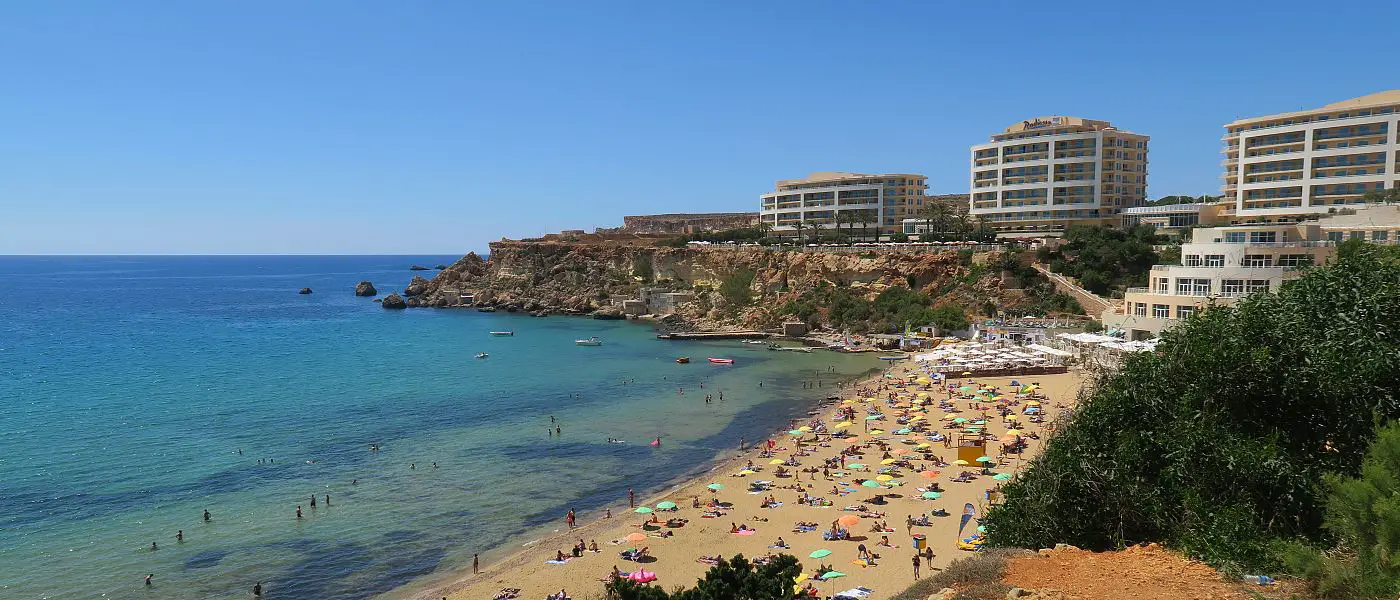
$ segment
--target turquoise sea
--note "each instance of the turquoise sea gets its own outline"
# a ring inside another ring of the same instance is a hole
[[[632,323],[452,310],[387,311],[351,292],[356,281],[369,278],[384,293],[408,282],[410,264],[451,263],[452,256],[261,257],[0,257],[0,598],[250,598],[254,582],[265,581],[265,598],[348,599],[378,597],[413,581],[444,579],[469,566],[472,553],[512,547],[574,506],[586,521],[601,507],[624,502],[629,485],[642,495],[709,468],[717,457],[806,413],[815,397],[831,394],[834,377],[850,377],[877,366],[870,357],[770,352],[735,342],[700,343],[656,341],[650,328]],[[606,342],[602,347],[575,347],[573,340],[596,335]],[[706,364],[707,356],[735,358],[732,368]],[[721,392],[725,401],[705,404],[704,394]],[[514,330],[515,337],[489,337],[491,330]],[[546,435],[553,415],[563,435]],[[823,389],[802,388],[821,373]],[[658,450],[645,443],[659,434],[665,443]],[[697,360],[687,366],[673,362],[681,354]]]

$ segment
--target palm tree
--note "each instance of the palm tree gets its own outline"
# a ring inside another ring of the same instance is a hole
[[[797,246],[801,247],[803,245],[802,234],[804,223],[800,218],[794,225],[795,229],[796,235],[795,241]]]
[[[847,237],[850,238],[850,232],[859,219],[852,211],[838,211],[835,216],[837,233],[839,238],[840,232],[840,225],[844,223],[847,225]]]
[[[756,227],[760,232],[761,237],[768,237],[773,229],[773,225],[765,220],[761,219],[758,223]]]
[[[934,200],[925,205],[920,211],[920,215],[924,220],[927,234],[944,233],[948,228],[948,224],[955,216],[952,210],[946,203]]]

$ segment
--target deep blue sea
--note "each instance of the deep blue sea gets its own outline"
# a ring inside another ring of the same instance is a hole
[[[250,598],[254,582],[266,582],[265,598],[350,599],[376,597],[411,582],[447,578],[469,565],[472,553],[512,547],[574,506],[583,514],[623,501],[629,485],[642,494],[707,469],[718,456],[807,412],[813,396],[831,394],[829,374],[821,391],[804,390],[799,382],[829,368],[850,377],[876,366],[869,357],[771,352],[734,342],[661,342],[642,324],[567,317],[539,318],[459,309],[388,311],[352,293],[356,281],[371,279],[383,294],[407,284],[410,264],[452,263],[456,256],[0,257],[0,598]],[[737,359],[732,368],[706,364],[708,355]],[[575,338],[602,337],[602,347],[578,347]],[[705,405],[703,395],[724,391],[725,401]],[[563,435],[546,436],[553,416]],[[659,450],[645,443],[659,434],[665,442]],[[673,362],[681,354],[698,359],[687,366]],[[491,337],[492,330],[514,330],[514,337]]]

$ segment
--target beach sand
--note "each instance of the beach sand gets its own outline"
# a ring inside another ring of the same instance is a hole
[[[769,458],[759,458],[761,448],[750,447],[703,476],[651,497],[637,497],[638,507],[668,500],[680,506],[676,512],[655,512],[661,522],[669,518],[689,519],[683,527],[660,529],[674,532],[673,537],[615,543],[629,534],[645,533],[639,525],[652,517],[629,510],[626,497],[608,520],[600,512],[580,514],[572,532],[559,515],[559,528],[525,549],[481,565],[481,572],[418,594],[421,599],[486,600],[505,588],[520,588],[519,599],[536,600],[565,589],[575,599],[602,598],[603,580],[615,566],[624,573],[641,568],[659,575],[655,584],[669,589],[678,585],[691,586],[711,567],[696,560],[703,555],[758,557],[773,552],[798,556],[809,576],[823,563],[847,575],[817,584],[822,597],[859,586],[875,589],[874,598],[888,597],[914,582],[911,533],[925,535],[935,554],[931,567],[936,570],[969,552],[957,548],[958,539],[976,533],[975,519],[959,537],[958,526],[965,503],[974,504],[980,517],[986,505],[986,492],[1000,484],[985,474],[966,484],[951,481],[959,472],[978,468],[953,466],[958,448],[935,443],[928,449],[951,464],[943,469],[926,465],[905,435],[865,433],[865,409],[878,406],[886,419],[869,422],[873,428],[899,429],[894,421],[902,409],[890,408],[885,398],[899,389],[891,385],[912,377],[912,365],[904,365],[856,384],[876,399],[852,404],[830,403],[819,413],[828,428],[837,423],[832,414],[843,405],[855,407],[854,438],[814,441],[811,433],[803,437],[807,452],[789,477],[776,477]],[[852,445],[869,443],[874,437],[888,441],[889,450],[907,448],[914,463],[940,472],[936,479],[923,478],[916,469],[899,469],[902,486],[887,490],[862,487],[851,480],[875,477],[884,453],[874,446],[846,462],[868,464],[870,472],[850,472],[845,476],[802,473],[800,469],[817,466]],[[1064,374],[976,379],[978,385],[996,386],[1009,396],[1011,379],[1039,384],[1047,422],[1075,401],[1083,376],[1079,371]],[[1038,452],[1044,440],[1044,424],[1032,424],[1023,414],[1017,429],[1042,435],[1021,454],[1001,457],[999,442],[990,439],[986,452],[997,462],[994,473],[1013,473]],[[843,511],[844,506],[862,504],[886,515],[881,519],[864,518],[849,528],[851,540],[823,541],[822,533],[838,518],[859,513]],[[932,386],[908,385],[908,392],[927,391],[934,402],[925,413],[933,431],[947,431],[936,401],[947,398],[947,391],[935,381]],[[561,565],[545,564],[561,550],[567,555],[579,540],[598,543],[601,553],[588,552]],[[733,507],[719,518],[700,518],[705,509],[692,508],[693,496],[706,503],[712,497]],[[812,496],[830,499],[834,506],[819,507],[796,503],[801,492],[781,487],[800,483]],[[788,458],[797,448],[787,431],[773,433],[777,458]],[[930,518],[931,526],[916,526],[906,532],[906,515],[928,515],[935,508],[945,509],[951,516]],[[640,564],[619,558],[622,549],[646,546],[654,560]],[[927,500],[915,489],[935,481],[945,490],[939,500]],[[860,543],[879,557],[873,567],[854,564]],[[1007,422],[994,416],[988,420],[987,430],[999,438],[1008,430]],[[774,490],[750,495],[749,482],[772,480]],[[974,418],[970,400],[954,399],[960,417]],[[731,535],[731,524],[743,524],[758,531],[751,535]],[[794,532],[796,521],[818,522],[818,531]],[[751,460],[759,472],[745,477],[734,476]],[[838,481],[857,491],[840,496],[831,493]],[[871,532],[874,521],[884,520],[894,532]],[[783,506],[764,509],[759,506],[770,494]],[[821,560],[808,557],[819,548],[832,551]],[[867,503],[877,494],[886,494],[886,505]],[[781,536],[790,549],[769,548]],[[884,534],[896,548],[877,546]],[[713,493],[706,485],[720,482],[725,488]],[[847,387],[842,398],[856,398],[853,387]],[[923,560],[923,576],[930,574],[930,565]],[[887,383],[891,389],[874,391]],[[896,406],[908,407],[907,399]]]

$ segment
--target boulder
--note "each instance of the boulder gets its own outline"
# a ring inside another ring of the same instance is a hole
[[[306,295],[311,294],[313,293],[312,289],[308,287],[305,287],[300,289],[298,293],[301,295]]]
[[[427,292],[430,284],[429,280],[426,279],[421,276],[414,276],[408,285],[404,289],[404,295],[409,296],[416,296],[421,295]]]
[[[382,301],[381,306],[386,309],[404,309],[407,307],[406,303],[402,297],[395,293],[391,293],[383,298]]]
[[[946,588],[946,587],[929,596],[926,600],[954,600],[958,593],[952,588]]]
[[[625,318],[625,315],[622,310],[616,307],[605,307],[598,310],[593,313],[593,318],[603,320],[620,320]]]
[[[430,269],[424,266],[418,265],[414,265],[410,266],[409,270],[414,271],[425,271]]]
[[[369,297],[377,295],[377,291],[371,282],[367,281],[360,281],[355,288],[355,295],[362,297]]]
[[[448,268],[447,265],[441,264],[439,264],[434,267],[437,270],[445,270]]]

